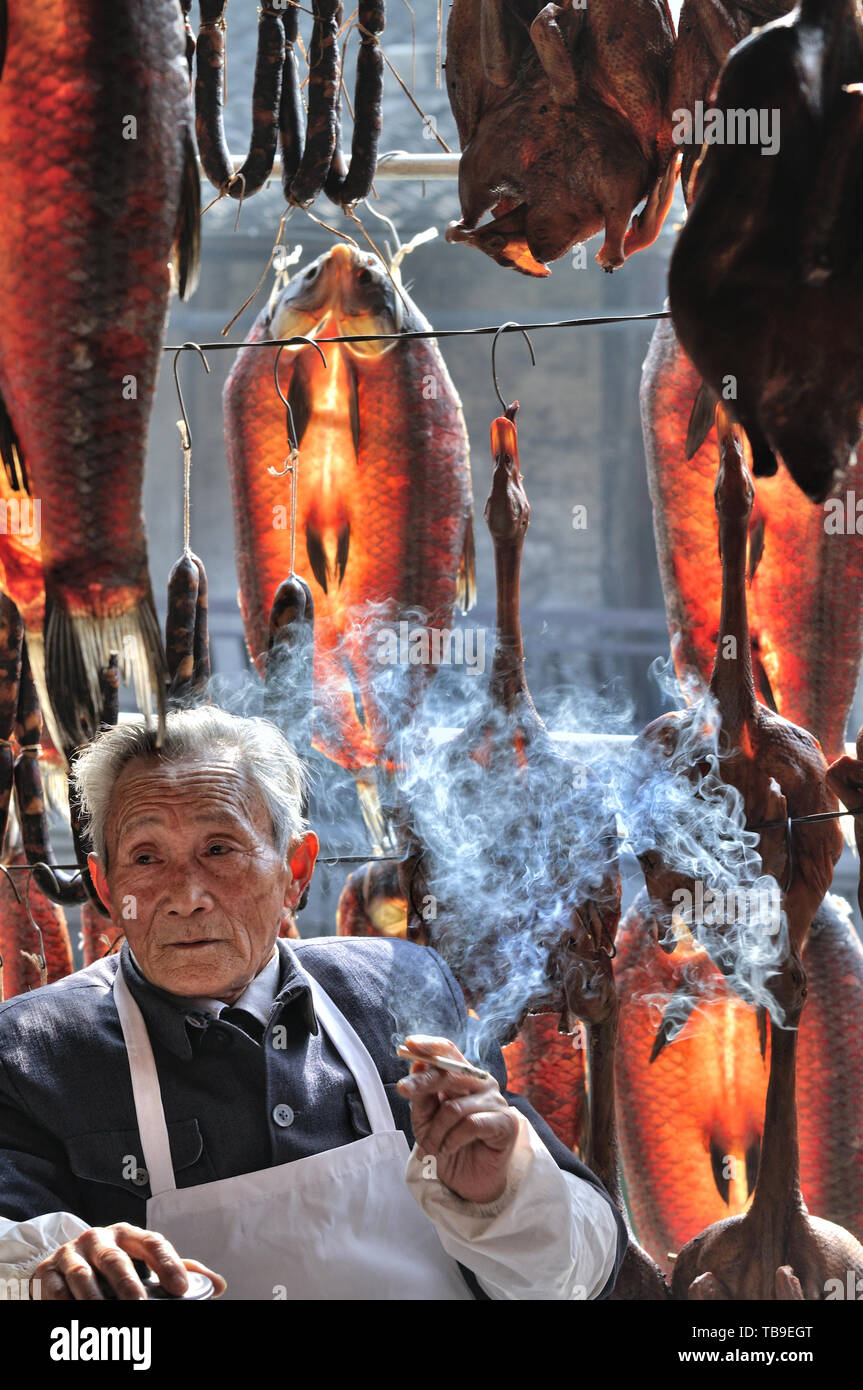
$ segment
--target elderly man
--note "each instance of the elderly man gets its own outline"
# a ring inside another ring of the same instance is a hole
[[[102,733],[76,761],[76,779],[94,846],[90,864],[96,890],[127,938],[121,953],[0,1008],[0,1277],[38,1280],[42,1299],[145,1298],[140,1272],[146,1266],[174,1294],[187,1288],[186,1269],[203,1270],[229,1298],[568,1299],[604,1297],[611,1290],[625,1247],[624,1222],[597,1179],[559,1142],[523,1098],[505,1093],[506,1073],[499,1049],[490,1061],[491,1081],[401,1062],[394,1053],[391,1001],[424,995],[437,1032],[461,1036],[467,1020],[464,998],[436,952],[400,940],[320,938],[289,945],[278,931],[312,877],[319,842],[300,816],[305,769],[274,725],[205,708],[168,715],[162,748],[149,728],[128,724]],[[444,1036],[415,1039],[414,1051],[462,1056]]]

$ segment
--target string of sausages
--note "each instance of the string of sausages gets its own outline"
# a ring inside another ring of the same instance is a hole
[[[322,191],[348,212],[371,192],[381,128],[384,62],[379,39],[385,25],[385,0],[359,0],[356,25],[359,33],[350,166],[346,166],[341,151],[341,59],[338,42],[343,16],[342,0],[311,0],[314,20],[309,52],[307,111],[304,118],[300,75],[295,50],[298,39],[298,7],[289,0],[261,0],[252,95],[252,130],[248,154],[238,170],[233,170],[224,132],[224,85],[226,69],[226,0],[200,0],[200,21],[197,43],[187,33],[187,56],[195,55],[195,103],[198,146],[203,170],[219,192],[241,200],[261,190],[272,172],[277,145],[281,152],[284,196],[289,204],[308,209]],[[182,2],[186,14],[191,3]]]

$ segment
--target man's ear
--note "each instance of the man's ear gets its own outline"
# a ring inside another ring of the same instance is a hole
[[[107,877],[106,871],[101,861],[95,853],[88,853],[88,866],[94,887],[102,903],[110,913],[111,909],[108,892]]]
[[[297,847],[293,849],[288,864],[292,876],[292,880],[285,892],[285,906],[292,910],[296,909],[303,894],[312,877],[319,848],[319,839],[313,831],[309,831]]]

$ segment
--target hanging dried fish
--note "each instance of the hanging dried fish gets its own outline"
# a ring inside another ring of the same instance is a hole
[[[224,134],[223,113],[223,85],[225,69],[225,11],[228,0],[200,0],[200,24],[198,37],[195,89],[196,131],[202,166],[208,178],[220,192],[237,199],[248,197],[260,190],[271,174],[278,141],[283,69],[286,55],[283,0],[260,0],[256,63],[252,96],[252,134],[248,155],[239,170],[234,172]]]

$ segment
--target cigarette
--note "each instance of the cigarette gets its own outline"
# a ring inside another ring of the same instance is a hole
[[[413,1052],[401,1044],[397,1049],[397,1056],[414,1061],[421,1061],[440,1070],[481,1080],[489,1080],[493,1079],[488,1071],[478,1068],[467,1062],[436,1056],[424,1056]]]

